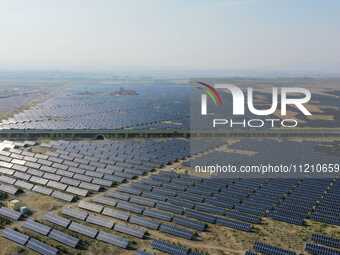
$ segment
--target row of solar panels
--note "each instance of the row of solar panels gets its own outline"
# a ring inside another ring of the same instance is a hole
[[[45,215],[43,219],[50,223],[51,223],[69,230],[73,232],[92,239],[96,239],[115,246],[125,249],[129,248],[129,240],[120,237],[104,231],[99,231],[92,227],[87,226],[57,215],[50,212]],[[126,226],[117,224],[114,230],[120,232],[124,232],[124,233],[128,231]],[[133,233],[133,237],[137,235],[137,233]],[[131,232],[127,233],[128,234],[132,234]]]

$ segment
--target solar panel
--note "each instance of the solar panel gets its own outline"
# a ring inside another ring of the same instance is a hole
[[[139,205],[151,207],[154,207],[156,203],[150,199],[145,198],[138,196],[131,196],[130,201],[131,202]]]
[[[80,220],[85,221],[85,220],[88,216],[88,213],[86,211],[78,210],[80,209],[68,208],[64,208],[62,212],[63,214]]]
[[[48,235],[51,230],[51,227],[45,225],[34,221],[32,219],[28,219],[23,225],[24,228],[28,229],[41,234],[46,236],[47,235]]]
[[[86,197],[89,193],[89,191],[84,189],[78,188],[71,186],[69,186],[66,190],[67,192],[77,195],[84,197]]]
[[[102,214],[108,216],[125,221],[127,221],[130,216],[131,215],[127,212],[117,210],[105,207],[102,213]]]
[[[17,180],[15,184],[17,186],[23,189],[30,190],[32,189],[34,185],[28,182],[26,182],[21,180]]]
[[[101,205],[96,204],[94,203],[83,201],[81,201],[78,206],[80,207],[78,208],[86,209],[86,210],[98,213],[101,213],[102,212],[104,207]]]
[[[218,224],[231,228],[248,232],[251,232],[252,228],[252,225],[248,223],[234,221],[229,219],[221,218],[217,218],[216,223],[217,224]]]
[[[207,225],[207,224],[199,222],[198,221],[183,217],[179,216],[175,216],[173,219],[173,222],[179,225],[196,230],[200,231],[204,231],[206,229]]]
[[[216,222],[216,217],[207,214],[192,210],[185,210],[185,215],[189,217],[193,218],[206,222],[213,224],[217,223]]]
[[[179,215],[183,214],[184,210],[183,207],[176,206],[172,204],[163,202],[158,202],[156,206],[156,208],[166,211],[175,213],[176,214],[181,214]]]
[[[117,205],[117,200],[107,197],[99,196],[100,197],[95,197],[93,200],[94,202],[102,204],[107,205],[114,207]]]
[[[314,241],[316,243],[324,245],[335,248],[340,248],[340,239],[336,239],[331,237],[319,234],[313,234],[312,237],[312,241]]]
[[[131,216],[129,220],[130,223],[138,225],[143,226],[150,229],[157,230],[159,227],[160,223],[155,221],[153,221],[142,216]]]
[[[129,245],[129,241],[126,239],[116,236],[113,235],[109,233],[102,231],[101,230],[97,236],[97,240],[99,240],[110,244],[113,245],[117,246],[124,249],[127,249]]]
[[[19,212],[13,210],[9,208],[3,207],[1,208],[0,209],[0,216],[7,218],[11,220],[16,221],[20,220],[20,219],[22,216],[23,215]]]
[[[149,209],[145,209],[143,213],[143,215],[155,218],[166,221],[171,221],[173,217],[173,215],[169,213],[163,212],[157,210]]]
[[[97,230],[91,227],[85,226],[81,224],[75,223],[77,222],[72,222],[70,226],[67,228],[70,230],[76,232],[80,234],[91,238],[95,238],[97,236],[98,232]]]
[[[49,222],[63,227],[66,228],[70,225],[71,221],[68,219],[58,216],[55,214],[51,212],[47,212],[49,213],[45,214],[44,219],[45,220]]]
[[[127,201],[130,199],[130,195],[127,194],[114,191],[108,191],[110,192],[106,192],[105,195],[105,196],[114,198],[122,200]]]
[[[32,190],[32,191],[40,193],[46,195],[50,196],[53,191],[52,189],[44,187],[39,185],[35,185]]]
[[[2,232],[2,236],[7,239],[17,243],[24,246],[28,241],[29,240],[29,236],[26,235],[14,230],[10,228],[5,228]]]
[[[16,195],[18,193],[19,189],[14,186],[10,185],[0,184],[0,191],[7,193],[11,195]]]
[[[160,231],[161,232],[176,236],[184,238],[190,240],[192,240],[194,236],[194,233],[191,231],[184,229],[179,228],[173,225],[167,224],[161,224],[159,229]]]
[[[31,238],[28,242],[26,246],[27,247],[35,251],[40,254],[45,255],[55,255],[59,253],[59,250],[46,244],[35,239]]]
[[[185,247],[172,244],[168,242],[160,240],[153,240],[151,243],[151,247],[154,249],[167,253],[171,255],[186,255],[189,253],[189,249]]]
[[[89,215],[86,220],[86,222],[101,226],[112,229],[114,225],[114,221],[103,217],[91,215]]]
[[[273,254],[284,255],[296,255],[296,253],[292,251],[291,251],[276,247],[266,244],[259,242],[255,242],[254,249],[255,251],[260,253],[269,255]]]
[[[147,232],[143,229],[140,229],[132,228],[128,226],[120,224],[116,224],[114,227],[114,230],[118,232],[124,233],[138,238],[143,239],[146,233]]]
[[[117,208],[122,209],[136,213],[141,214],[143,212],[144,208],[130,203],[128,202],[122,201],[117,204]]]
[[[74,201],[75,197],[73,195],[58,191],[54,191],[52,194],[52,197],[68,202],[70,202]]]
[[[79,239],[69,235],[57,230],[53,229],[52,229],[48,236],[48,237],[57,241],[65,245],[69,246],[73,248],[76,248],[78,245],[80,241]]]

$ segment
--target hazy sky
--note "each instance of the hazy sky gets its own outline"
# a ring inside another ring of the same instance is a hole
[[[118,68],[189,69],[258,70],[262,71],[279,70],[308,70],[325,73],[340,73],[340,0],[335,0],[0,0],[0,68],[46,69],[51,68],[71,69],[72,68],[106,70]]]

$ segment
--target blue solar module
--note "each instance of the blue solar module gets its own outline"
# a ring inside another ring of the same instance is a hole
[[[119,232],[127,234],[138,238],[143,239],[146,233],[147,232],[143,229],[140,229],[132,228],[126,225],[118,224],[117,223],[114,227],[114,230]]]
[[[48,236],[50,238],[70,247],[75,248],[77,247],[80,241],[78,238],[74,237],[57,230],[53,229],[52,229]]]
[[[194,220],[187,218],[179,216],[175,216],[173,219],[173,222],[179,225],[189,228],[199,231],[204,231],[206,229],[207,225],[207,224]]]
[[[88,216],[88,213],[86,211],[78,210],[80,209],[68,208],[64,208],[62,212],[63,214],[80,220],[85,221]]]
[[[171,255],[186,255],[189,253],[189,249],[185,247],[172,244],[168,242],[160,240],[153,240],[151,243],[151,247],[154,249],[167,253]]]
[[[214,216],[203,213],[196,211],[187,209],[186,211],[185,209],[185,215],[189,217],[193,218],[206,222],[213,224],[217,223],[216,222],[216,217]]]
[[[68,219],[58,216],[55,214],[51,212],[47,212],[49,213],[45,214],[44,219],[45,220],[49,222],[60,226],[66,228],[70,225],[71,221]]]
[[[150,229],[157,230],[159,227],[160,223],[155,221],[153,221],[149,219],[142,216],[131,216],[129,220],[130,223],[138,225],[143,226]]]
[[[70,226],[67,228],[70,230],[76,232],[80,234],[91,238],[95,238],[97,236],[98,232],[97,230],[91,227],[86,226],[81,224],[75,223],[77,222],[72,222]]]
[[[248,223],[234,221],[229,219],[221,218],[218,217],[216,221],[216,224],[222,225],[224,226],[238,230],[247,231],[245,232],[250,232],[252,229],[252,225]]]
[[[58,249],[57,249],[46,244],[42,242],[35,239],[31,238],[25,246],[35,251],[40,254],[45,255],[55,255],[59,253]]]
[[[184,229],[179,228],[173,225],[167,224],[161,224],[159,229],[161,233],[162,232],[165,233],[179,237],[186,238],[184,239],[192,240],[194,236],[194,234],[192,231]]]
[[[28,229],[41,234],[46,236],[47,235],[48,235],[51,230],[51,227],[45,225],[34,221],[32,219],[28,219],[23,225],[24,228]]]
[[[103,232],[105,231],[100,231],[96,239],[110,244],[113,245],[117,246],[124,249],[127,249],[129,245],[129,241],[126,239],[116,236],[113,235],[109,233]]]
[[[5,228],[2,232],[2,236],[7,239],[17,243],[24,246],[28,241],[30,237],[14,230],[10,228]]]
[[[22,215],[21,213],[13,210],[9,208],[3,207],[1,208],[0,209],[0,217],[4,217],[14,221],[17,221],[21,219]]]
[[[333,249],[332,249],[328,247],[322,246],[318,244],[313,244],[307,243],[305,246],[305,251],[306,251],[311,254],[316,255],[340,255],[340,251]]]
[[[296,255],[296,253],[292,251],[291,251],[276,247],[266,244],[259,242],[255,242],[254,249],[257,252],[268,255]]]
[[[312,237],[312,241],[314,241],[316,243],[324,245],[335,248],[340,248],[340,239],[336,239],[331,237],[319,234],[313,234]]]

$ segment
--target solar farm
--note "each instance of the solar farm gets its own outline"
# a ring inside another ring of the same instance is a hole
[[[227,142],[222,139],[212,139],[161,138],[157,139],[124,139],[96,141],[73,141],[67,140],[39,141],[2,141],[0,155],[0,188],[2,203],[0,210],[1,228],[0,246],[4,248],[1,254],[169,254],[175,255],[216,254],[340,254],[340,182],[336,179],[275,179],[261,178],[255,179],[206,177],[195,174],[191,171],[188,162],[199,160],[209,153],[218,153]],[[30,210],[16,210],[9,205],[13,199],[19,200]],[[199,146],[192,147],[193,142]]]

